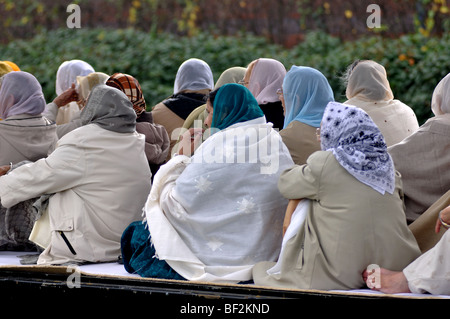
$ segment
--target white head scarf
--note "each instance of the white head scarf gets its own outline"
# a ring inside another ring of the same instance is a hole
[[[58,96],[71,87],[72,83],[77,83],[77,76],[85,76],[91,73],[95,72],[92,66],[85,62],[80,60],[69,60],[71,61],[66,61],[62,63],[58,69],[56,77],[56,93]]]
[[[433,93],[431,105],[433,113],[436,115],[450,114],[450,72],[439,82],[435,89]]]
[[[202,60],[194,58],[192,58],[182,63],[178,70],[174,84],[174,94],[178,93],[185,90],[197,91],[206,89],[213,90],[214,86],[214,82],[213,75],[211,69],[207,63]]]
[[[0,89],[0,118],[6,119],[10,116],[24,114],[35,115],[39,115],[44,111],[46,104],[40,83],[38,81],[32,74],[21,71],[15,71],[7,74],[2,77],[2,81]]]
[[[392,194],[395,188],[395,171],[393,161],[390,155],[387,151],[387,147],[384,138],[376,125],[365,111],[359,108],[345,104],[334,102],[330,102],[326,107],[322,121],[320,137],[322,150],[332,151],[339,164],[358,180],[363,183],[371,187],[382,194],[386,192]]]
[[[383,101],[392,100],[394,97],[387,78],[387,74],[385,68],[381,65],[373,61],[367,60],[358,63],[351,72],[349,76],[346,92],[346,97],[350,99],[357,96],[365,100],[374,101]]]
[[[286,74],[286,70],[283,64],[277,60],[265,58],[259,58],[251,71],[248,88],[256,99],[259,105],[280,101],[277,92],[277,91],[282,88],[284,78]]]
[[[78,92],[79,95],[81,99],[85,100],[87,99],[89,94],[93,88],[94,87],[99,84],[105,84],[108,79],[109,79],[109,75],[106,74],[101,72],[94,72],[84,76],[77,76]]]

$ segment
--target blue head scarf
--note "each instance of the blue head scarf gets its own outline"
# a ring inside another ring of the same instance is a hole
[[[242,85],[233,83],[231,84],[226,84],[219,89],[214,100],[213,111],[212,128],[222,130],[234,124],[247,121],[264,116],[264,115],[252,93],[245,87]]]
[[[323,116],[324,110],[328,103],[334,101],[334,94],[327,80],[323,74],[314,68],[306,67],[301,67],[293,65],[286,75],[283,84],[283,94],[285,102],[286,113],[284,127],[285,128],[294,120],[307,124],[314,127],[319,127]]]

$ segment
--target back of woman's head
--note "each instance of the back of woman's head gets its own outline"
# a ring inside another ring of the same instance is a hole
[[[392,100],[394,97],[388,80],[386,71],[384,67],[378,63],[370,60],[364,60],[362,61],[356,61],[348,68],[345,81],[347,82],[346,95],[348,99],[355,97],[359,97],[371,101]]]
[[[195,58],[191,58],[182,63],[179,68],[177,72],[174,84],[174,94],[176,94],[186,90],[191,91],[212,90],[214,87],[214,81],[212,71],[209,66],[205,61]]]
[[[439,82],[435,89],[433,93],[431,105],[433,113],[436,115],[450,114],[450,72]]]
[[[34,115],[40,115],[45,109],[46,104],[41,85],[33,75],[29,73],[21,71],[15,71],[7,74],[2,77],[2,81],[0,89],[0,118],[5,119],[11,116],[23,114]]]
[[[328,103],[334,101],[334,93],[325,76],[319,71],[310,67],[296,66],[292,66],[285,78],[283,84],[283,94],[286,111],[285,122],[284,128],[294,120],[307,124],[314,127],[319,127],[322,119],[323,113]]]
[[[256,100],[249,90],[240,84],[235,84],[227,84],[221,87],[215,92],[213,93],[214,97],[213,104],[213,117],[211,127],[218,129],[224,129],[234,124],[247,121],[264,116],[264,114],[260,108]]]
[[[279,100],[277,92],[282,86],[283,80],[286,74],[286,69],[282,63],[274,59],[264,58],[260,58],[260,59],[253,61],[247,70],[251,72],[248,87],[250,91],[255,97],[259,105],[270,103],[278,102]]]

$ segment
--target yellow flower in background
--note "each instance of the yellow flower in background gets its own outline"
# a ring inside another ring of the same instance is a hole
[[[323,5],[326,14],[330,14],[330,4],[327,2],[326,1]]]
[[[404,54],[400,54],[398,58],[399,58],[400,61],[404,61],[408,59],[408,57]]]
[[[449,8],[445,5],[442,5],[440,8],[440,12],[444,14],[447,14],[449,12]]]
[[[353,12],[350,10],[345,10],[345,15],[347,19],[351,19],[353,15]]]

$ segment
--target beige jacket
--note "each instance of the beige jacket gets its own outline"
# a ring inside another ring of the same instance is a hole
[[[356,106],[364,110],[372,119],[379,128],[385,139],[387,146],[390,146],[398,143],[415,132],[419,127],[417,118],[412,108],[398,100],[380,101],[368,101],[355,97],[344,103],[355,106]]]
[[[330,151],[319,151],[310,156],[306,165],[293,167],[282,174],[279,181],[279,191],[288,199],[308,198],[313,202],[304,224],[296,235],[288,241],[281,257],[283,261],[281,273],[268,276],[267,271],[274,263],[263,263],[255,266],[253,272],[255,284],[290,288],[311,289],[358,289],[365,285],[361,274],[371,263],[393,270],[401,270],[421,254],[415,239],[405,222],[402,199],[401,182],[398,174],[396,180],[396,188],[393,195],[387,193],[383,195],[358,181],[341,166]]]
[[[280,131],[281,136],[283,141],[289,150],[293,160],[295,164],[300,165],[306,164],[308,158],[313,152],[321,150],[320,143],[317,139],[316,134],[316,128],[301,122],[297,121],[292,121],[286,128]]]
[[[131,222],[142,219],[141,212],[150,190],[150,172],[144,150],[144,136],[137,133],[123,134],[105,130],[94,124],[89,124],[67,134],[59,141],[56,149],[50,156],[34,163],[21,166],[0,178],[0,200],[5,207],[10,207],[22,201],[45,194],[55,194],[50,197],[47,211],[36,223],[30,238],[45,248],[38,260],[38,264],[58,264],[74,262],[100,262],[117,260],[120,253],[120,240],[123,231]],[[73,254],[64,240],[62,234],[66,237],[76,254]]]
[[[181,128],[182,128],[184,124],[184,120],[177,115],[161,102],[155,106],[152,110],[152,114],[153,118],[155,124],[159,124],[165,127],[169,137],[170,143],[169,154],[168,152],[167,160],[169,160],[171,156],[172,149],[178,141],[179,136],[182,132]]]
[[[0,165],[8,165],[11,163],[17,163],[26,160],[33,162],[41,158],[45,157],[52,152],[58,139],[56,131],[57,127],[44,117],[40,116],[32,116],[23,115],[12,116],[5,120],[0,121]]]
[[[450,189],[450,114],[433,117],[424,124],[413,134],[400,143],[387,148],[392,157],[396,168],[402,176],[403,186],[405,196],[406,214],[409,223],[414,221],[442,196]]]

